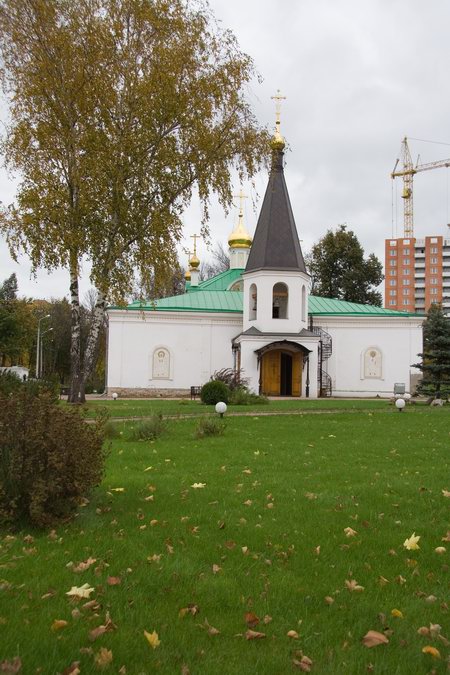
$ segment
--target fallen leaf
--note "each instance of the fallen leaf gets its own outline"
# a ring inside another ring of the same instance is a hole
[[[359,585],[357,581],[353,579],[351,580],[347,580],[345,581],[345,585],[349,591],[354,592],[360,592],[364,591],[364,587]]]
[[[212,568],[213,574],[216,574],[222,570],[222,569],[219,565],[215,564],[213,564]]]
[[[125,488],[121,487],[119,488],[111,488],[111,491],[114,492],[121,493],[125,491]]]
[[[252,628],[259,624],[259,618],[255,613],[251,612],[247,612],[244,617],[245,623],[246,623],[248,627]]]
[[[287,637],[294,639],[298,639],[299,637],[298,633],[294,630],[289,630],[287,633]]]
[[[422,653],[431,655],[433,658],[440,659],[441,657],[440,653],[438,649],[432,646],[426,646],[422,648]]]
[[[190,486],[194,489],[199,489],[204,488],[206,487],[206,483],[195,483]]]
[[[244,501],[244,505],[249,506],[253,504],[251,503],[253,503],[251,499],[246,499],[248,500]]]
[[[159,639],[158,633],[154,630],[151,634],[145,630],[144,631],[144,635],[146,638],[148,642],[153,649],[156,649],[161,643]]]
[[[80,665],[80,661],[74,661],[71,665],[66,668],[62,673],[62,675],[80,675],[81,671],[79,667]]]
[[[209,624],[207,619],[205,619],[204,626],[201,626],[206,628],[209,635],[214,636],[220,634],[220,631],[216,628],[212,626]]]
[[[310,492],[306,492],[304,496],[308,499],[310,500],[314,500],[317,499],[318,495],[314,493]]]
[[[333,604],[335,600],[330,596],[325,596],[324,600],[327,605],[329,605]]]
[[[89,598],[92,592],[94,592],[94,588],[91,587],[86,583],[79,587],[74,586],[65,594],[72,597],[83,598]]]
[[[414,533],[409,538],[404,541],[403,546],[408,550],[417,550],[420,548],[418,544],[418,540],[419,541],[421,537],[420,536],[416,536],[414,531]]]
[[[52,622],[51,629],[51,630],[55,632],[64,628],[69,624],[66,620],[60,620],[56,619]]]
[[[249,475],[252,473],[251,469],[244,469],[242,473]]]
[[[194,616],[200,611],[198,605],[193,604],[189,604],[186,608],[183,608],[179,610],[179,617],[182,618],[187,614],[190,614]]]
[[[245,636],[246,640],[248,640],[261,639],[266,638],[266,634],[256,631],[250,629],[246,631]]]
[[[430,631],[428,627],[424,626],[421,626],[417,631],[418,634],[422,636],[428,636],[430,635]]]
[[[80,573],[85,571],[85,570],[89,569],[90,566],[96,562],[96,559],[90,557],[85,561],[81,562],[76,565],[72,566],[72,571],[76,573]]]
[[[122,584],[121,583],[121,579],[120,577],[108,576],[107,579],[107,584],[111,586],[118,585]]]
[[[450,498],[450,491],[446,490],[447,489],[442,489],[442,493],[444,497],[449,498]]]
[[[400,610],[396,609],[392,609],[391,612],[391,616],[398,618],[404,618],[403,614]]]
[[[22,664],[20,657],[16,656],[10,661],[6,660],[0,661],[0,672],[5,673],[11,673],[13,674],[21,672]]]
[[[375,647],[382,644],[388,644],[389,642],[388,638],[384,634],[377,631],[369,630],[366,635],[362,639],[362,644],[369,648]]]
[[[436,553],[441,555],[445,553],[446,552],[446,548],[442,546],[438,547],[437,546],[434,550]]]
[[[263,619],[263,623],[266,624],[266,625],[272,621],[272,617],[271,616],[266,614]]]
[[[350,527],[343,528],[347,538],[353,537],[357,535],[357,531],[356,531]]]
[[[107,632],[107,629],[105,625],[100,625],[90,631],[88,636],[90,641],[94,641],[100,637],[102,635]]]
[[[102,647],[96,655],[95,654],[94,660],[96,667],[100,669],[104,669],[108,667],[112,663],[113,657],[112,651]]]
[[[300,669],[301,671],[306,672],[311,672],[312,667],[313,663],[311,659],[309,657],[305,656],[301,656],[301,658],[300,659],[294,658],[292,662],[294,666]]]

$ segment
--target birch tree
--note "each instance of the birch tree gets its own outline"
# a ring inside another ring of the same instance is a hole
[[[252,60],[240,51],[232,33],[220,30],[204,2],[166,0],[0,0],[0,47],[4,62],[3,85],[8,96],[11,118],[3,148],[8,165],[22,176],[15,204],[3,213],[2,226],[13,254],[23,249],[31,258],[34,268],[68,268],[72,314],[71,359],[71,401],[84,400],[84,386],[94,366],[99,333],[107,302],[119,302],[131,291],[136,272],[146,287],[157,287],[176,265],[176,245],[182,235],[182,214],[195,192],[203,205],[203,227],[207,230],[208,204],[213,192],[224,206],[231,204],[231,174],[236,169],[242,180],[254,174],[266,157],[267,133],[260,129],[245,96],[245,88],[254,76]],[[81,354],[79,280],[82,262],[91,263],[91,280],[99,293],[85,352]]]

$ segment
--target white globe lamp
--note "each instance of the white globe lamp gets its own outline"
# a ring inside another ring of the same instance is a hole
[[[401,412],[405,407],[406,404],[404,399],[402,398],[398,398],[395,403],[396,408]]]
[[[226,403],[220,401],[216,404],[215,409],[216,413],[220,415],[220,416],[222,419],[224,414],[227,410],[227,406]]]
[[[115,391],[112,395],[112,399],[115,400],[117,400],[118,396],[118,395]]]

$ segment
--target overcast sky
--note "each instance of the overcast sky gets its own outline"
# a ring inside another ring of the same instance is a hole
[[[291,148],[286,157],[285,175],[304,253],[328,230],[344,222],[357,234],[367,253],[374,252],[383,260],[384,239],[390,237],[394,212],[394,232],[401,236],[403,228],[400,178],[394,184],[394,209],[392,205],[392,182],[389,175],[399,154],[402,136],[442,142],[447,145],[410,140],[413,161],[429,162],[450,157],[450,39],[450,3],[446,0],[310,0],[280,0],[277,4],[263,0],[211,0],[210,4],[218,19],[237,36],[241,49],[251,55],[263,82],[254,82],[248,93],[260,123],[273,125],[274,105],[270,98],[278,88],[288,99],[283,103],[282,130]],[[414,182],[415,236],[447,234],[449,221],[449,169],[437,169],[416,175]],[[21,294],[37,297],[60,297],[66,294],[68,279],[65,270],[49,275],[40,273],[36,282],[30,279],[30,266],[23,257],[18,265],[9,258],[5,243],[0,242],[0,281],[16,271]],[[226,217],[218,207],[211,210],[211,240],[225,242],[236,218],[236,212]],[[5,204],[13,201],[15,185],[2,170],[0,177],[0,198]],[[186,243],[192,233],[199,231],[199,212],[194,203],[185,217]],[[245,211],[247,226],[252,234],[256,225],[258,209],[254,211],[248,199]],[[262,173],[256,180],[256,192],[262,200],[268,176]],[[206,245],[199,243],[199,258],[207,257]],[[254,198],[256,193],[248,184],[243,189]],[[90,287],[86,273],[82,288]]]

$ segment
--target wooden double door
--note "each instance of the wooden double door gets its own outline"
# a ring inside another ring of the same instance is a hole
[[[261,368],[261,393],[270,396],[300,396],[302,389],[302,352],[292,352],[279,349],[269,351],[263,354]]]

